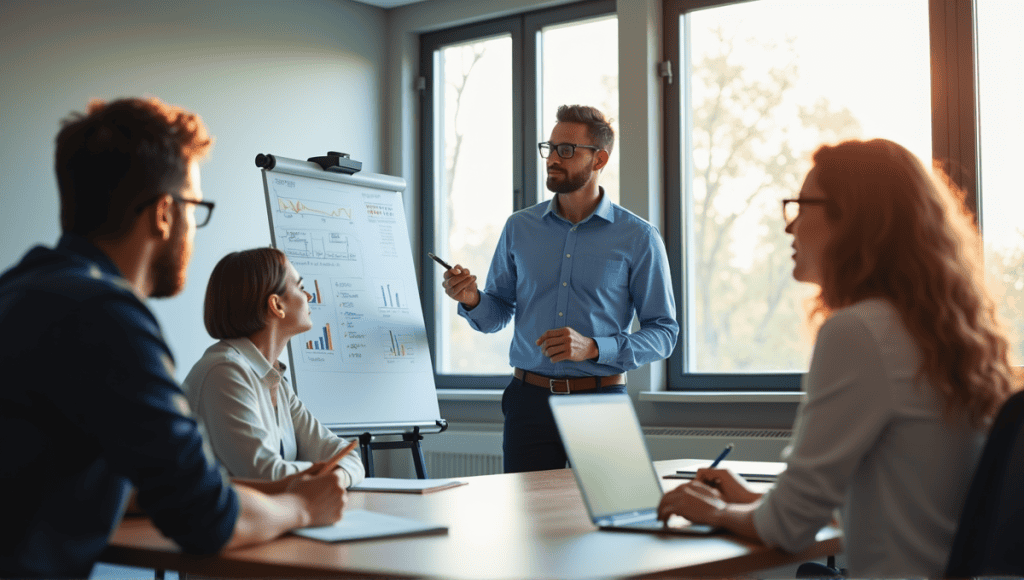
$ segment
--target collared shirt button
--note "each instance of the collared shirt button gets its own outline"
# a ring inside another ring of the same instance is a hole
[[[567,259],[568,258],[571,258],[571,254],[566,254]]]
[[[563,286],[567,286],[567,282],[563,282]]]
[[[562,317],[563,315],[563,313],[561,312],[559,312],[559,316]]]

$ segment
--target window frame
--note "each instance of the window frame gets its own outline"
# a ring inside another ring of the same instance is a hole
[[[436,388],[477,389],[483,388],[502,389],[508,384],[510,375],[456,374],[442,374],[437,371],[438,350],[436,342],[438,317],[435,304],[439,297],[442,271],[425,255],[435,244],[438,210],[444,202],[436,189],[435,153],[438,145],[435,130],[437,119],[435,104],[441,88],[434,82],[438,51],[447,46],[508,34],[512,39],[513,147],[513,167],[522,169],[513,171],[513,213],[542,201],[539,165],[540,161],[534,137],[539,134],[541,90],[541,38],[539,34],[545,27],[587,20],[616,13],[616,0],[590,0],[558,7],[538,10],[422,34],[419,39],[420,107],[420,174],[422,211],[421,244],[423,255],[418,257],[421,272],[420,287],[428,341],[433,361]]]
[[[689,13],[703,9],[765,0],[663,0],[663,56],[671,69],[671,77],[678,81],[664,83],[664,167],[665,239],[673,280],[680,334],[672,354],[667,361],[667,389],[674,391],[708,391],[731,392],[744,391],[799,392],[802,373],[688,373],[688,345],[695,342],[695,328],[687,321],[688,302],[694,291],[693,279],[685,269],[692,256],[683,261],[684,251],[689,252],[685,225],[690,219],[692,193],[692,166],[683,162],[682,152],[691,150],[690,130],[679,131],[683,103],[689,107],[689,49],[679,63],[681,40],[688,37]],[[975,0],[928,0],[933,159],[948,161],[951,177],[966,193],[968,206],[980,217],[980,201],[977,195],[980,165],[978,155],[977,71],[975,42],[976,20]]]

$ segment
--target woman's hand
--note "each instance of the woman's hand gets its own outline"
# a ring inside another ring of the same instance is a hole
[[[287,492],[298,496],[303,504],[304,510],[309,518],[308,526],[321,526],[333,524],[341,519],[343,510],[347,499],[347,494],[344,483],[343,471],[337,470],[331,470],[324,474],[314,476],[309,474],[310,470],[306,470],[290,481],[287,487]]]
[[[744,480],[725,470],[708,469],[698,471],[698,478],[682,485],[664,495],[658,507],[658,519],[667,522],[672,515],[679,515],[694,523],[711,525],[760,542],[761,540],[754,526],[753,513],[759,503],[761,495],[747,489]],[[700,478],[705,476],[718,487],[711,486]]]
[[[665,522],[673,515],[679,515],[694,523],[718,526],[721,512],[727,505],[723,499],[720,491],[705,484],[698,480],[693,480],[680,486],[664,495],[658,507],[658,519]]]
[[[736,503],[743,504],[752,503],[761,498],[762,494],[751,490],[744,479],[730,470],[721,468],[701,468],[696,473],[695,479],[719,491],[723,500],[729,503]]]

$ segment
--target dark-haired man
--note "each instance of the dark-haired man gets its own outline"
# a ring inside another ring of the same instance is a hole
[[[665,247],[655,227],[609,200],[597,182],[614,144],[614,133],[603,114],[591,106],[560,106],[549,141],[538,144],[541,156],[547,159],[547,188],[556,193],[553,199],[513,214],[507,221],[491,264],[484,291],[477,290],[476,277],[460,264],[445,272],[443,285],[447,295],[459,302],[458,311],[476,331],[497,332],[514,318],[514,334],[510,350],[510,365],[515,367],[514,376],[503,395],[502,408],[505,418],[503,450],[505,472],[514,472],[565,468],[567,458],[546,400],[553,394],[625,392],[625,372],[670,355],[679,332]],[[640,330],[630,333],[634,313],[639,320]]]
[[[55,248],[36,247],[0,278],[0,363],[6,378],[0,385],[0,439],[6,442],[0,477],[6,501],[0,533],[0,577],[88,577],[135,488],[138,503],[159,529],[188,552],[207,553],[272,539],[295,527],[330,524],[340,518],[346,495],[336,471],[316,477],[304,473],[276,483],[249,482],[233,486],[206,447],[174,376],[173,358],[145,299],[174,295],[182,289],[196,229],[207,223],[214,204],[203,200],[198,163],[212,144],[199,117],[151,98],[91,103],[87,114],[68,119],[58,135],[55,165],[60,193],[62,236]]]

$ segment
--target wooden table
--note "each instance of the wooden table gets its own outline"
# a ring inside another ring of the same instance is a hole
[[[469,485],[425,495],[350,492],[348,506],[415,518],[448,526],[448,534],[399,539],[329,544],[288,535],[267,544],[229,551],[208,558],[182,554],[173,542],[163,537],[145,517],[126,518],[114,535],[103,557],[104,562],[214,576],[306,577],[327,576],[440,577],[458,579],[565,578],[687,576],[717,577],[747,574],[762,569],[818,558],[841,551],[839,530],[823,528],[811,549],[796,555],[768,549],[733,536],[688,537],[598,530],[590,521],[570,469],[531,473],[471,477]],[[656,462],[660,475],[694,462],[681,460]],[[667,490],[679,484],[680,480],[662,480]]]

